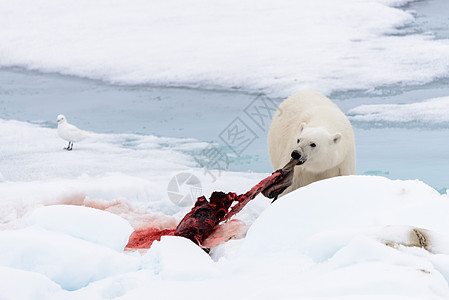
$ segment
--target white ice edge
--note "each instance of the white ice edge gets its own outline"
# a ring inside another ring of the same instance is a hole
[[[362,105],[354,108],[348,111],[349,118],[353,121],[372,122],[395,122],[399,123],[416,122],[420,122],[434,124],[446,123],[449,122],[449,97],[441,97],[439,98],[434,98],[419,102],[407,104],[384,104]]]

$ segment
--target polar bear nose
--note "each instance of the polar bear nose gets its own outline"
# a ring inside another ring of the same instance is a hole
[[[301,158],[301,155],[298,150],[293,150],[291,154],[291,156],[292,158],[297,160]]]

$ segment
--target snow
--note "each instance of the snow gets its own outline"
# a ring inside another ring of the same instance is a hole
[[[150,170],[165,170],[169,172],[177,172],[179,168],[179,161],[186,161],[185,166],[194,165],[193,159],[188,155],[182,154],[178,149],[201,149],[208,144],[189,139],[176,139],[130,134],[120,134],[114,135],[96,134],[95,137],[83,142],[77,143],[77,151],[72,151],[71,156],[60,150],[67,146],[67,143],[58,137],[56,131],[50,128],[44,128],[27,123],[0,119],[0,137],[3,141],[0,147],[0,153],[2,160],[1,171],[5,181],[22,181],[54,179],[58,177],[63,178],[74,178],[87,173],[94,175],[104,172],[122,172],[135,175]],[[17,168],[15,161],[21,155],[23,159],[21,167]],[[158,158],[162,156],[166,158],[163,162]],[[84,164],[87,160],[92,164]]]
[[[21,270],[35,272],[44,275],[67,290],[75,290],[87,285],[91,282],[111,276],[137,270],[139,266],[138,258],[118,252],[107,247],[81,239],[76,238],[64,233],[49,231],[34,227],[24,228],[26,229],[0,231],[0,238],[1,242],[0,249],[0,265]]]
[[[13,120],[8,121],[0,119],[0,138],[2,142],[0,146],[0,171],[3,176],[0,187],[0,228],[20,228],[26,226],[26,217],[29,212],[41,206],[51,204],[65,204],[86,205],[91,207],[112,206],[108,209],[114,211],[132,223],[133,228],[141,227],[150,220],[164,227],[174,224],[175,219],[160,218],[159,214],[181,217],[190,210],[190,206],[180,207],[171,201],[167,193],[167,185],[171,178],[181,172],[190,172],[201,180],[203,194],[209,195],[215,190],[244,192],[261,178],[260,174],[223,172],[215,182],[201,169],[194,168],[195,162],[191,156],[181,152],[187,149],[202,149],[208,144],[189,139],[176,139],[134,134],[98,134],[88,141],[78,143],[78,147],[71,151],[62,150],[67,145],[57,137],[56,130]],[[244,213],[252,221],[270,201],[262,198],[260,204],[250,204]]]
[[[209,280],[219,275],[219,270],[207,253],[203,251],[195,244],[189,240],[181,237],[169,236],[161,237],[161,242],[155,242],[150,249],[142,258],[142,264],[144,268],[150,269],[163,280],[174,281],[190,281]]]
[[[170,138],[139,134],[96,133],[92,138],[77,143],[71,152],[63,150],[67,143],[58,138],[56,129],[0,118],[0,299],[233,299],[395,299],[449,299],[449,281],[449,199],[420,180],[392,180],[379,176],[347,176],[320,181],[295,191],[273,203],[261,195],[252,201],[227,225],[237,238],[211,248],[210,255],[188,240],[170,236],[163,237],[147,251],[123,251],[131,231],[148,227],[173,228],[191,207],[174,204],[167,192],[169,180],[183,171],[199,178],[202,194],[208,196],[214,191],[243,193],[269,174],[221,171],[215,182],[204,170],[198,168],[192,153],[205,148],[209,144],[190,138]],[[434,33],[415,31],[415,14],[403,8],[412,0],[222,1],[202,1],[198,0],[157,2],[141,0],[119,1],[18,1],[0,1],[0,67],[14,67],[86,77],[124,85],[143,84],[263,92],[273,96],[285,96],[304,88],[314,88],[326,94],[340,90],[374,90],[382,86],[420,84],[449,75],[449,40],[434,38]],[[424,125],[448,127],[448,95],[419,102],[363,105],[348,111],[352,122],[399,126]],[[363,138],[381,138],[366,134]],[[401,171],[408,172],[409,162]],[[91,122],[102,122],[101,117]]]
[[[39,208],[32,212],[28,218],[28,223],[47,230],[56,231],[78,238],[102,245],[118,251],[122,251],[126,245],[130,234],[134,231],[131,225],[124,219],[114,214],[97,209],[79,206],[61,205],[55,205]]]
[[[324,182],[314,183],[303,188],[299,191],[289,194],[282,198],[282,204],[274,203],[256,221],[247,235],[245,247],[250,247],[247,251],[252,255],[257,252],[276,252],[288,249],[299,249],[306,253],[313,253],[316,249],[307,249],[307,242],[319,233],[323,234],[330,230],[334,231],[351,229],[368,228],[377,226],[410,225],[427,229],[444,234],[445,228],[449,228],[449,221],[444,217],[449,208],[449,203],[435,190],[419,181],[392,181],[382,177],[352,176],[334,178]],[[270,233],[271,239],[265,238]],[[283,221],[279,220],[282,215]]]
[[[2,286],[2,299],[6,300],[27,299],[51,299],[53,294],[60,295],[63,291],[60,286],[47,277],[37,272],[25,271],[14,268],[0,266],[0,282],[9,284]]]
[[[416,33],[412,27],[415,21],[413,13],[397,7],[414,1],[407,0],[380,0],[258,1],[204,1],[198,0],[162,2],[139,0],[123,1],[65,1],[61,3],[48,0],[30,3],[25,0],[0,2],[0,66],[20,66],[28,69],[74,75],[123,84],[148,84],[164,86],[182,86],[221,89],[238,89],[255,92],[262,91],[270,95],[285,96],[304,88],[315,88],[327,94],[336,90],[367,89],[382,85],[423,83],[439,77],[447,76],[449,63],[447,56],[449,45],[448,40],[435,40],[431,33]]]
[[[408,104],[380,104],[362,105],[354,108],[349,111],[348,114],[351,121],[362,122],[373,122],[378,125],[381,124],[394,124],[402,126],[413,124],[426,124],[436,126],[442,126],[446,127],[449,122],[449,97],[441,97],[424,100],[425,101]]]

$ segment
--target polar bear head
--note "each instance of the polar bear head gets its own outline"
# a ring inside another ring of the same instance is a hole
[[[344,151],[341,147],[342,134],[339,132],[330,132],[324,127],[310,127],[305,124],[307,123],[300,123],[299,132],[296,138],[291,154],[292,158],[299,160],[298,165],[311,172],[318,173],[323,172],[340,164],[343,160],[343,155]]]

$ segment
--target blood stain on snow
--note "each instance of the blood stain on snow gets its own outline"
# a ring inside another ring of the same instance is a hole
[[[136,230],[130,235],[128,243],[125,247],[125,251],[130,251],[140,249],[149,249],[154,241],[160,241],[162,236],[172,236],[175,232],[175,228],[171,229],[162,229],[151,227],[146,229]]]
[[[127,220],[134,229],[134,232],[130,235],[128,243],[125,248],[126,251],[130,251],[144,249],[149,249],[153,242],[161,239],[161,236],[168,235],[173,235],[178,224],[177,220],[173,217],[141,210],[134,210],[128,202],[123,199],[118,199],[113,201],[109,201],[98,199],[91,199],[82,195],[74,195],[63,199],[57,204],[61,204],[83,206],[103,210],[117,215]]]
[[[238,195],[234,193],[213,192],[208,200],[203,196],[199,197],[191,210],[178,224],[174,218],[134,210],[125,200],[118,200],[110,202],[79,197],[70,198],[66,200],[67,204],[83,205],[94,208],[105,210],[120,216],[127,220],[135,230],[131,235],[125,250],[149,249],[154,241],[159,240],[165,235],[173,235],[187,238],[204,248],[209,248],[225,242],[233,237],[245,236],[247,228],[243,222],[237,221],[224,225],[250,201],[260,193],[274,188],[278,190],[280,185],[284,190],[290,183],[289,178],[292,171],[297,162],[293,158],[284,168],[275,172],[261,181],[245,194]]]
[[[245,223],[237,219],[232,220],[222,224],[216,227],[212,233],[206,238],[202,244],[202,246],[208,248],[212,248],[224,243],[232,239],[240,239],[245,237],[248,227]]]

